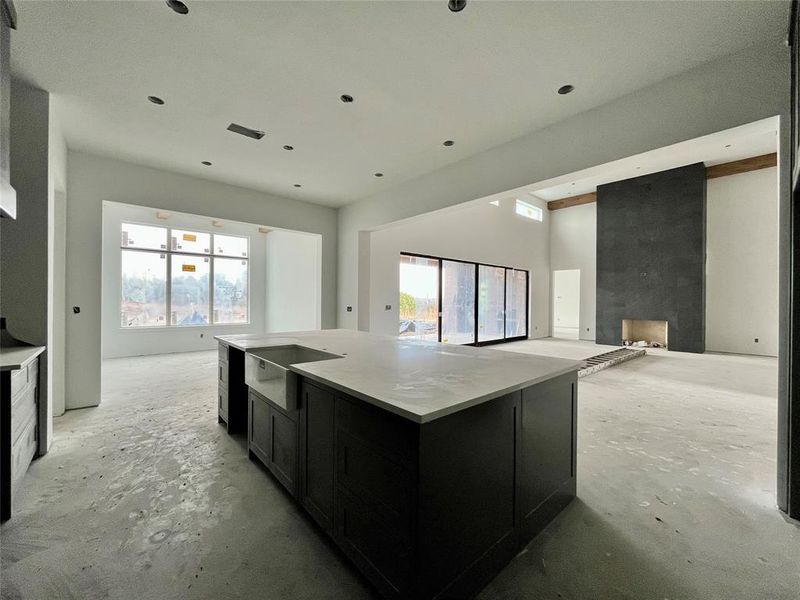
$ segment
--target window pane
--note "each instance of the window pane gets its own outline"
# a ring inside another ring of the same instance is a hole
[[[210,234],[201,232],[173,229],[171,236],[171,244],[172,250],[184,252],[210,254]]]
[[[214,254],[237,257],[248,257],[248,237],[243,237],[214,234]]]
[[[240,259],[214,258],[214,323],[248,323],[248,261]]]
[[[541,208],[520,200],[516,200],[515,210],[517,214],[533,220],[542,221],[543,219],[543,212]]]
[[[478,323],[478,341],[488,341],[504,338],[504,307],[505,271],[504,267],[492,267],[484,265],[479,265],[479,276]]]
[[[442,260],[442,332],[441,341],[445,343],[462,344],[474,343],[475,325],[475,264]]]
[[[399,336],[438,341],[438,299],[439,277],[438,260],[411,256],[401,255],[400,259],[399,308],[400,321],[399,326]]]
[[[505,333],[507,338],[525,336],[527,332],[527,272],[519,270],[509,269],[506,272],[506,328]]]
[[[142,327],[166,325],[166,295],[167,261],[165,254],[139,251],[121,250],[121,327]]]
[[[162,227],[133,224],[131,223],[121,223],[121,246],[127,248],[136,248],[160,250],[167,250],[167,229]]]
[[[184,255],[172,255],[171,308],[171,324],[180,326],[208,324],[210,258]]]

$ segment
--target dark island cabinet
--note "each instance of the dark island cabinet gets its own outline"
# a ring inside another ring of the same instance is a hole
[[[228,433],[241,433],[246,430],[248,411],[248,389],[244,381],[244,351],[220,343],[218,349],[219,358],[218,365],[218,421],[226,425]]]
[[[332,392],[304,381],[300,391],[301,467],[301,502],[318,524],[329,533],[332,529],[334,508],[334,396]]]
[[[301,377],[297,411],[285,411],[251,390],[249,397],[249,446],[251,454],[261,460],[385,598],[419,600],[473,597],[575,497],[576,417],[576,372],[572,372],[421,424],[396,415],[314,381]]]
[[[286,412],[256,392],[249,390],[248,447],[250,454],[262,462],[293,496],[297,495],[298,447],[298,427],[296,414]]]

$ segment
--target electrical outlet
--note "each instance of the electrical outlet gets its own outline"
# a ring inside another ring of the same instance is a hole
[[[352,306],[347,306],[346,309],[347,312],[352,312],[353,309]]]
[[[754,338],[754,342],[757,343],[759,343],[759,338]]]

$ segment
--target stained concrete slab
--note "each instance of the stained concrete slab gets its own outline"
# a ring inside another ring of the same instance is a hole
[[[34,462],[16,502],[16,516],[0,529],[0,595],[4,599],[299,599],[375,599],[375,593],[263,468],[247,459],[242,438],[230,438],[216,420],[216,352],[106,360],[102,406],[70,412],[56,421],[52,452]],[[760,357],[685,354],[662,351],[590,376],[579,383],[578,498],[478,596],[482,600],[535,598],[598,599],[796,599],[800,594],[800,529],[775,510],[776,360]],[[562,356],[568,349],[537,340],[515,347]],[[596,354],[598,345],[575,342],[570,359],[585,351]]]

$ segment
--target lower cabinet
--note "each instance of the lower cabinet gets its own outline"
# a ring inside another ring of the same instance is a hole
[[[334,507],[334,418],[335,410],[333,393],[329,391],[305,382],[301,388],[300,409],[301,453],[301,481],[300,498],[303,505],[320,526],[328,532],[332,530]]]
[[[570,373],[421,425],[304,378],[300,381],[297,411],[285,411],[254,391],[249,392],[249,449],[291,493],[385,599],[418,600],[474,597],[575,495],[575,462],[576,373]]]
[[[294,496],[297,492],[298,440],[297,421],[256,392],[250,391],[248,399],[249,407],[248,448],[251,455],[259,459]]]
[[[15,371],[0,371],[0,523],[10,518],[12,510],[12,501],[32,460],[37,453],[39,426],[38,418],[39,408],[38,366],[39,358],[37,356]]]

